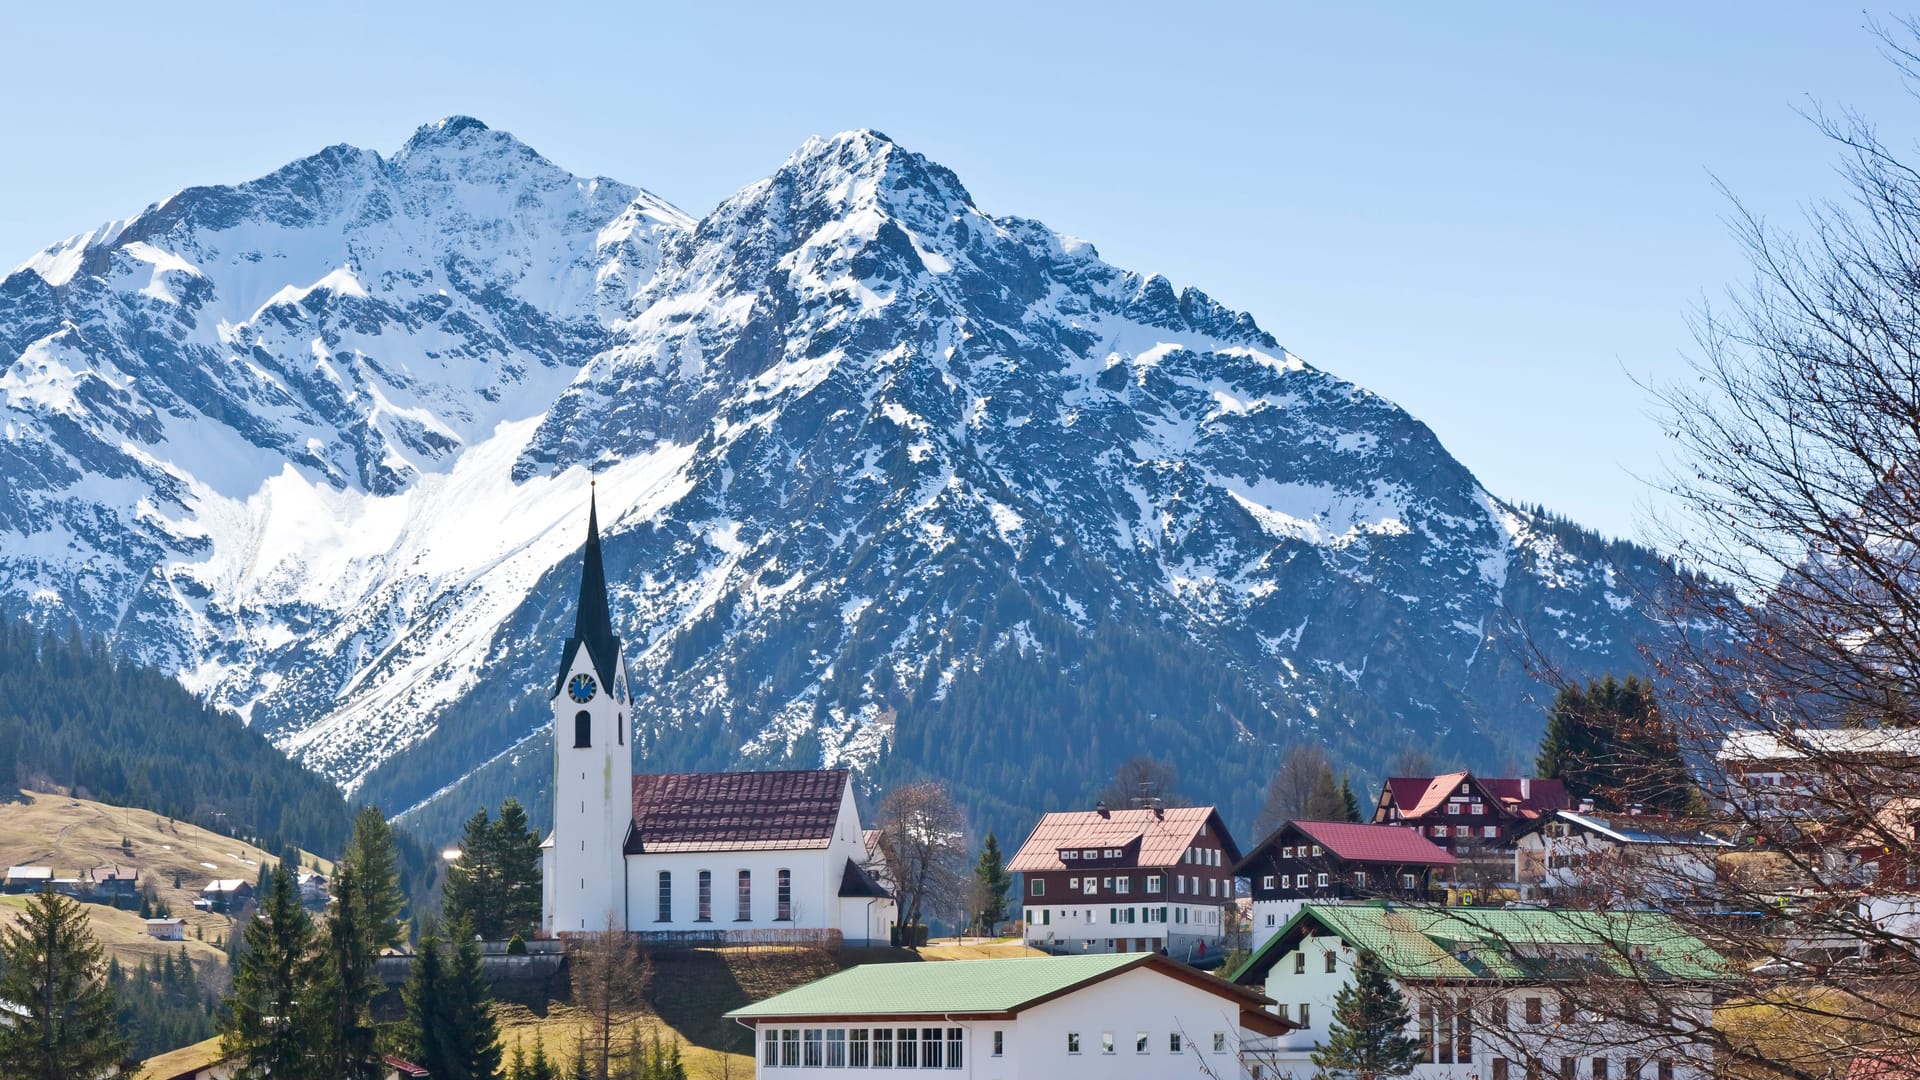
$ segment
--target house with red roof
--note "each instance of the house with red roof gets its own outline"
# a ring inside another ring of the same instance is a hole
[[[867,868],[869,855],[848,771],[842,769],[640,775],[632,774],[630,697],[622,643],[613,633],[595,509],[590,512],[575,626],[550,696],[554,753],[553,828],[542,847],[543,927],[551,935],[579,934],[614,929],[640,934],[664,944],[783,943],[826,946],[886,942],[896,919],[893,897]]]
[[[1046,813],[1006,867],[1020,876],[1026,941],[1035,948],[1076,953],[1159,952],[1184,960],[1202,959],[1221,950],[1228,906],[1234,902],[1233,869],[1241,855],[1214,807],[1110,809],[1102,805],[1093,810]]]
[[[1430,777],[1396,777],[1385,780],[1373,816],[1373,823],[1410,827],[1463,862],[1474,862],[1476,870],[1504,880],[1512,874],[1512,848],[1522,825],[1571,806],[1564,784],[1558,779],[1516,778],[1478,778],[1466,770]]]
[[[1233,868],[1235,876],[1249,880],[1252,899],[1252,948],[1257,949],[1307,902],[1330,903],[1379,898],[1415,901],[1428,899],[1437,872],[1444,873],[1457,863],[1453,855],[1412,829],[1398,826],[1330,821],[1295,820],[1284,823],[1265,838]]]

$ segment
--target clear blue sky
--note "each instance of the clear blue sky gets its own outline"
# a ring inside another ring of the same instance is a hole
[[[1843,4],[1377,4],[1358,12],[1317,4],[1026,3],[681,5],[371,4],[29,5],[10,12],[0,50],[0,265],[191,184],[245,180],[336,141],[391,152],[423,121],[462,112],[511,131],[567,169],[641,184],[696,215],[773,168],[807,135],[871,126],[955,169],[987,211],[1028,216],[1092,241],[1110,262],[1196,285],[1254,316],[1299,356],[1397,400],[1425,421],[1497,495],[1546,504],[1612,534],[1634,535],[1663,449],[1637,378],[1673,378],[1692,347],[1685,316],[1746,276],[1713,176],[1777,220],[1791,219],[1806,200],[1836,193],[1835,155],[1795,112],[1813,101],[1860,107],[1901,140],[1915,111],[1857,9]]]

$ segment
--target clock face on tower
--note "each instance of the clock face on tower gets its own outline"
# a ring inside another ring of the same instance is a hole
[[[576,702],[582,704],[588,703],[595,695],[597,688],[596,682],[592,675],[583,672],[574,676],[568,683],[568,694]]]

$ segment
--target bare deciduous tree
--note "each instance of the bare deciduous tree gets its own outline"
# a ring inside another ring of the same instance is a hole
[[[1338,783],[1326,754],[1318,744],[1296,743],[1285,752],[1278,770],[1268,787],[1262,809],[1256,823],[1256,833],[1263,836],[1289,820],[1345,820],[1345,805],[1339,794]]]
[[[569,938],[568,962],[574,1003],[587,1021],[582,1041],[594,1080],[607,1080],[623,1043],[622,1035],[639,1016],[652,975],[651,960],[631,935],[615,928],[611,918],[602,930]]]
[[[1691,382],[1660,391],[1679,459],[1666,489],[1680,510],[1656,532],[1687,572],[1659,602],[1679,642],[1649,651],[1665,712],[1702,777],[1709,802],[1668,827],[1709,830],[1738,846],[1704,876],[1683,861],[1596,857],[1583,870],[1587,895],[1665,909],[1730,960],[1711,1023],[1684,1009],[1659,981],[1580,994],[1577,1008],[1625,1013],[1620,1021],[1713,1055],[1724,1075],[1815,1080],[1844,1075],[1856,1054],[1910,1054],[1920,1042],[1920,888],[1913,884],[1920,814],[1920,410],[1920,172],[1855,115],[1815,113],[1811,119],[1842,148],[1848,200],[1815,205],[1797,233],[1781,233],[1735,203],[1734,225],[1754,267],[1754,282],[1696,321],[1700,351]],[[1920,74],[1920,22],[1880,36],[1909,80]]]
[[[877,825],[880,850],[899,904],[901,926],[918,926],[929,916],[953,918],[962,914],[970,879],[965,820],[944,784],[928,780],[894,789],[880,803]]]
[[[1129,759],[1119,767],[1114,776],[1096,798],[1110,808],[1121,809],[1148,805],[1156,801],[1162,806],[1175,807],[1191,805],[1178,790],[1178,772],[1172,764],[1142,754]]]

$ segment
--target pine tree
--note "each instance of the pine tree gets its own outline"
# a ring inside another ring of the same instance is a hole
[[[1354,979],[1337,992],[1328,1036],[1310,1056],[1317,1069],[1316,1080],[1373,1080],[1410,1074],[1423,1055],[1420,1043],[1406,1033],[1412,1018],[1403,995],[1373,954],[1362,953],[1354,968]]]
[[[994,927],[1007,918],[1009,909],[1008,892],[1012,884],[1011,874],[1005,870],[1002,854],[994,832],[989,830],[974,870],[974,882],[979,906],[978,917],[983,933],[991,934]]]
[[[300,905],[291,870],[284,863],[271,874],[265,898],[245,930],[245,941],[221,1030],[222,1053],[238,1063],[238,1080],[321,1080],[326,1075],[316,1070],[316,1057],[320,1050],[311,1018],[312,1001],[323,980],[323,966],[318,953],[318,937],[311,917]]]
[[[400,885],[397,853],[391,827],[378,807],[367,806],[361,809],[355,818],[353,832],[336,873],[351,870],[356,884],[356,906],[360,917],[366,955],[377,957],[387,949],[401,944],[406,936],[401,918],[406,901]]]
[[[1360,823],[1363,819],[1358,799],[1351,785],[1349,775],[1342,773],[1339,789],[1339,795],[1343,810],[1344,820],[1354,823]]]
[[[120,1064],[131,1044],[115,1025],[120,1006],[112,982],[104,978],[103,950],[93,936],[81,903],[47,890],[27,901],[22,921],[0,932],[0,998],[23,1010],[10,1026],[0,1024],[0,1075],[21,1080],[64,1080],[101,1075]]]

